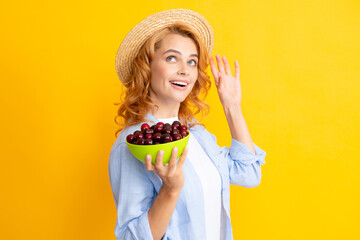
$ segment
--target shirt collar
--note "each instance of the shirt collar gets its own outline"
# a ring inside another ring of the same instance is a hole
[[[153,121],[155,123],[159,122],[160,120],[156,118],[156,117],[149,113],[148,112],[145,118],[146,119]],[[199,122],[195,119],[197,118],[193,118],[191,122]],[[190,126],[190,123],[188,123],[188,126]]]

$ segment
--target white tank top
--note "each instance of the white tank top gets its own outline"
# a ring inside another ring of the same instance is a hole
[[[221,181],[220,174],[211,160],[205,152],[197,140],[192,134],[190,137],[188,144],[188,151],[187,158],[194,168],[200,180],[202,187],[204,195],[204,210],[205,214],[206,230],[207,240],[220,240],[220,234],[224,229],[220,228],[222,223],[221,219],[222,213]],[[178,120],[178,117],[172,117],[174,118],[159,119],[159,121],[172,124],[174,120]]]

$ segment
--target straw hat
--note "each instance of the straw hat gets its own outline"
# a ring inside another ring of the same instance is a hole
[[[136,25],[124,38],[117,52],[115,64],[116,64],[116,70],[119,78],[123,84],[128,81],[131,76],[133,66],[133,62],[140,49],[147,39],[152,36],[155,32],[173,24],[177,22],[185,23],[193,27],[202,39],[208,51],[209,55],[211,55],[214,40],[212,27],[204,17],[198,13],[187,9],[173,9],[155,13],[149,16]]]

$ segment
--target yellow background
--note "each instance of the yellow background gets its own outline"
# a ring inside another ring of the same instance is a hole
[[[108,177],[108,158],[117,127],[114,122],[117,107],[112,104],[120,99],[120,83],[115,72],[115,56],[121,41],[133,26],[152,13],[173,8],[189,8],[202,14],[213,26],[215,38],[213,56],[217,53],[224,55],[232,62],[238,58],[241,73],[242,107],[253,141],[267,153],[260,186],[249,189],[231,185],[231,216],[235,239],[360,239],[359,152],[360,8],[360,2],[356,0],[318,1],[229,1],[96,1],[37,1],[3,1],[0,8],[1,120],[1,166],[0,239],[114,239],[116,211]],[[214,84],[207,100],[212,109],[205,123],[210,131],[216,135],[221,146],[230,144],[230,136]]]

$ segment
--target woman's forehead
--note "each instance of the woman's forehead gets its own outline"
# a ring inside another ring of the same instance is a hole
[[[160,48],[158,49],[160,54],[165,54],[169,52],[185,56],[198,55],[197,48],[195,43],[194,40],[189,37],[185,37],[178,34],[169,34],[163,39],[162,39]]]
[[[182,52],[176,49],[173,49],[171,48],[167,50],[162,53],[164,55],[168,53],[174,53],[180,55],[184,55]],[[198,59],[198,54],[194,53],[192,53],[188,56],[191,57],[197,57]]]

